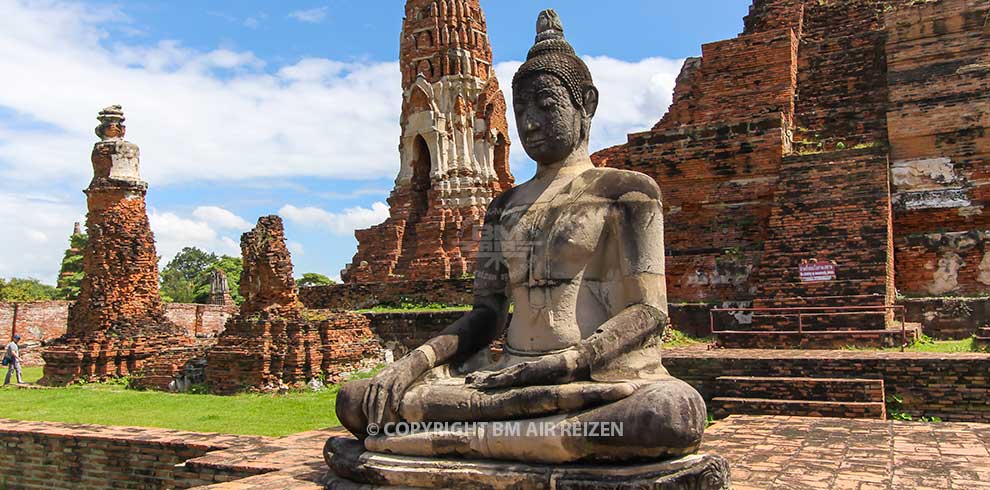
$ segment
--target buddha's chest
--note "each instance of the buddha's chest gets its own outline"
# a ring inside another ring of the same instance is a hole
[[[560,203],[534,203],[510,208],[503,216],[502,252],[508,269],[510,283],[535,285],[572,280],[588,268],[589,264],[601,262],[601,255],[608,247],[603,246],[608,237],[606,222],[609,209],[607,203],[592,199]]]

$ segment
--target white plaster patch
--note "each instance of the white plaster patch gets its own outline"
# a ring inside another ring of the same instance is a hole
[[[891,167],[891,172],[894,186],[901,190],[912,191],[936,189],[940,189],[948,185],[962,183],[963,179],[956,173],[954,165],[950,158],[944,157],[895,161]]]
[[[957,210],[957,214],[961,217],[968,217],[982,215],[983,213],[983,206],[969,206],[967,207],[962,207]]]
[[[893,206],[908,210],[925,209],[958,208],[966,208],[970,206],[972,202],[967,198],[965,189],[947,189],[943,190],[937,190],[899,193],[893,197]]]
[[[933,294],[942,294],[954,291],[958,288],[958,276],[959,270],[964,264],[963,259],[954,251],[949,250],[944,252],[942,256],[938,259],[937,265],[929,263],[927,268],[934,270],[933,275],[933,280],[929,287],[929,291]]]
[[[950,158],[940,157],[896,161],[891,166],[891,175],[895,193],[892,204],[902,209],[911,210],[920,209],[965,208],[971,206],[966,189],[967,180],[959,174]]]
[[[729,313],[729,314],[739,325],[747,325],[752,324],[754,312],[748,311],[737,311]],[[732,308],[752,308],[752,303],[748,301],[740,301],[738,302],[723,302],[720,307],[725,309]]]
[[[139,167],[139,162],[140,154],[138,146],[132,143],[125,141],[118,141],[116,144],[116,149],[112,156],[112,162],[109,177],[112,179],[133,182],[140,182]]]

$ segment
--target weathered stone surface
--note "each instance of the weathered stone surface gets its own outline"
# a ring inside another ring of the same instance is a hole
[[[45,384],[66,384],[77,379],[127,375],[140,368],[146,360],[168,349],[190,343],[181,328],[167,320],[158,287],[158,260],[145,206],[146,183],[140,180],[138,146],[123,139],[125,135],[124,117],[120,106],[111,106],[101,111],[96,132],[101,139],[94,147],[92,158],[94,177],[86,190],[88,207],[87,222],[88,241],[83,260],[84,275],[79,296],[70,309],[66,334],[51,342],[44,350],[45,373],[41,382]]]
[[[492,68],[492,55],[484,16],[478,0],[437,1],[433,0],[407,0],[400,50],[403,96],[400,148],[400,170],[389,200],[390,216],[383,224],[355,233],[359,242],[358,252],[340,276],[348,283],[449,278],[456,278],[473,272],[485,210],[493,197],[512,186],[513,179],[508,167],[509,141],[505,101]]]
[[[661,463],[621,466],[599,466],[585,465],[563,466],[546,466],[483,460],[439,459],[409,457],[367,452],[359,441],[349,438],[334,438],[327,442],[323,453],[327,463],[341,478],[330,478],[327,490],[372,490],[378,488],[464,488],[492,490],[727,490],[731,487],[728,461],[718,456],[706,455],[693,455]],[[372,485],[358,485],[344,478],[370,482]]]
[[[287,248],[281,219],[275,215],[259,218],[257,226],[243,235],[241,241],[243,268],[239,291],[245,299],[237,316],[230,320],[214,346],[207,352],[206,382],[216,393],[230,393],[247,389],[277,389],[286,384],[303,383],[320,376],[335,382],[344,373],[371,367],[380,362],[381,351],[365,317],[356,314],[305,310],[297,295],[290,254]]]

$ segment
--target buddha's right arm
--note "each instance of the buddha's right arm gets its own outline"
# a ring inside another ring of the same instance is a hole
[[[508,300],[504,295],[496,294],[476,296],[473,309],[448,327],[441,334],[425,343],[419,350],[429,358],[433,366],[441,365],[452,361],[465,359],[487,346],[501,335],[505,328],[508,317]]]

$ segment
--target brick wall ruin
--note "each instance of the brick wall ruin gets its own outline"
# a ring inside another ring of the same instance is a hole
[[[990,249],[987,245],[990,217],[987,208],[990,203],[990,62],[990,26],[987,22],[990,4],[976,0],[944,0],[937,2],[920,2],[912,8],[897,9],[886,14],[887,83],[890,100],[886,112],[890,152],[895,224],[894,231],[898,291],[914,295],[958,295],[983,294],[990,290]]]
[[[41,301],[39,302],[0,302],[0,338],[10,338],[15,332],[22,336],[21,346],[26,365],[42,364],[41,351],[41,343],[58,338],[67,332],[68,314],[72,301]],[[165,317],[184,331],[186,336],[192,338],[215,337],[223,328],[226,321],[236,313],[238,307],[213,305],[168,303],[165,307]]]
[[[478,0],[407,0],[400,49],[403,95],[400,148],[400,170],[389,199],[390,217],[383,223],[369,229],[357,231],[358,251],[341,276],[348,283],[454,278],[472,273],[485,212],[492,198],[512,185],[513,179],[508,166],[509,140],[505,101],[492,68],[492,52],[484,16]]]
[[[375,366],[380,360],[380,349],[368,326],[368,320],[360,315],[316,310],[305,310],[297,295],[290,254],[286,246],[282,220],[277,216],[261,217],[254,229],[241,236],[243,267],[240,284],[240,293],[245,299],[237,316],[228,321],[223,332],[206,354],[205,381],[216,393],[230,393],[247,389],[276,389],[285,384],[304,383],[320,375],[334,382],[343,373]]]
[[[404,303],[425,304],[435,303],[453,306],[473,304],[473,279],[438,279],[413,281],[340,284],[300,288],[299,293],[300,300],[309,308],[339,310],[361,310],[383,305],[399,306]]]
[[[688,58],[678,78],[671,108],[651,131],[629,135],[627,143],[595,154],[596,164],[641,171],[656,178],[664,194],[668,292],[672,301],[741,302],[757,306],[891,304],[896,289],[910,295],[961,295],[987,292],[990,281],[990,253],[986,247],[986,174],[990,169],[990,76],[990,29],[986,21],[990,4],[975,0],[908,1],[854,0],[831,2],[804,0],[755,0],[738,38],[703,45],[701,58]],[[801,270],[820,266],[830,271],[823,276],[802,275]]]
[[[0,487],[12,490],[54,488],[111,489],[117,488],[166,489],[183,489],[237,480],[263,473],[247,465],[198,465],[190,461],[212,452],[235,447],[243,449],[261,445],[273,439],[264,437],[206,434],[157,429],[76,425],[45,422],[1,420],[0,429]]]

